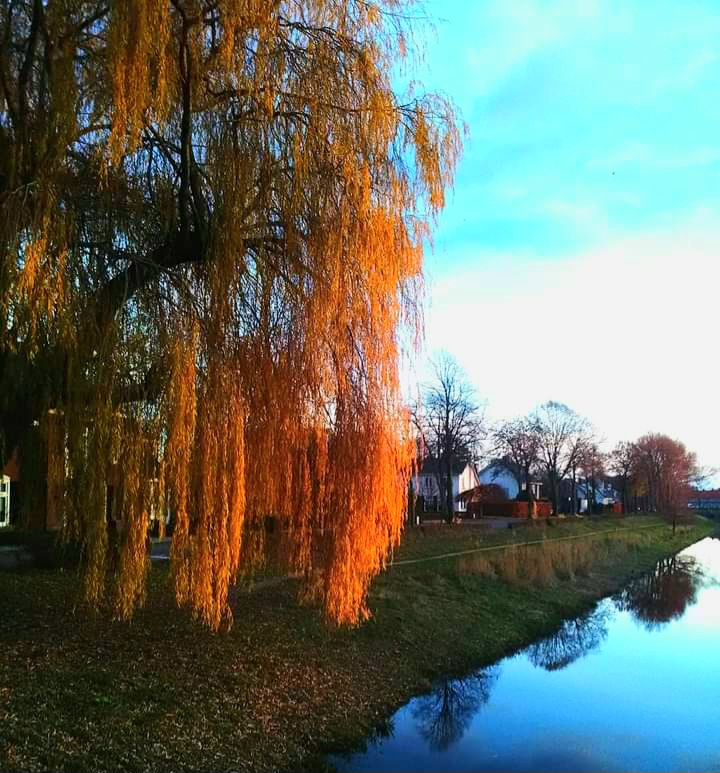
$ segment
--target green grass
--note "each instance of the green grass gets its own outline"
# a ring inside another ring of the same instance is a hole
[[[356,630],[327,627],[316,609],[297,606],[294,581],[235,595],[235,625],[229,633],[211,634],[174,607],[165,569],[153,569],[147,604],[130,624],[116,623],[101,615],[88,619],[72,610],[78,584],[74,572],[38,571],[0,575],[0,770],[294,770],[316,766],[325,752],[356,747],[404,701],[429,687],[436,676],[457,674],[489,663],[551,631],[566,616],[580,612],[600,596],[620,588],[632,574],[650,569],[656,560],[711,532],[713,525],[700,520],[673,536],[669,527],[657,519],[644,517],[596,522],[575,522],[544,529],[546,539],[603,530],[609,533],[591,538],[598,559],[577,571],[587,551],[538,545],[513,551],[554,551],[558,569],[572,552],[580,563],[568,570],[531,576],[520,570],[503,575],[503,552],[484,553],[477,567],[466,557],[395,566],[375,581],[370,598],[373,619]],[[543,528],[484,534],[456,527],[409,534],[395,557],[397,561],[542,536]],[[526,568],[536,559],[517,553]],[[646,524],[658,527],[635,531]]]

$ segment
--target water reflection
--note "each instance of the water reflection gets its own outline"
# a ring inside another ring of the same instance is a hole
[[[653,572],[633,580],[617,597],[600,602],[592,612],[561,624],[556,632],[501,663],[470,678],[441,682],[432,694],[416,698],[397,711],[388,725],[372,736],[365,752],[333,761],[343,771],[471,771],[684,770],[693,771],[720,770],[720,739],[709,717],[715,717],[720,696],[720,670],[713,667],[720,634],[720,541],[705,538],[675,557],[659,562]]]
[[[649,630],[653,630],[681,617],[689,606],[695,603],[703,577],[699,564],[693,557],[676,555],[658,562],[653,572],[647,574],[630,583],[615,600],[618,607],[629,612]]]
[[[594,610],[574,619],[566,620],[554,634],[530,646],[526,651],[529,659],[535,666],[550,671],[556,671],[565,668],[597,647],[607,637],[607,624],[611,616],[611,610],[606,604],[600,604]]]
[[[498,676],[498,670],[492,667],[464,679],[444,680],[431,694],[417,698],[411,711],[419,734],[427,743],[430,750],[443,752],[462,738],[471,720],[489,699],[492,688]]]

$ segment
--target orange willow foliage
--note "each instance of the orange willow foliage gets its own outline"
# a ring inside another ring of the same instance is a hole
[[[175,522],[171,553],[177,599],[214,629],[230,621],[228,591],[235,578],[272,560],[307,577],[303,596],[322,603],[330,620],[353,624],[365,617],[367,588],[400,536],[413,451],[398,384],[398,358],[418,328],[423,248],[461,147],[453,110],[442,98],[395,95],[389,79],[412,39],[407,2],[335,0],[144,0],[35,2],[19,0],[2,21],[2,39],[14,42],[0,57],[0,247],[3,261],[0,273],[0,418],[5,435],[25,443],[37,421],[51,449],[53,510],[62,510],[63,534],[83,545],[86,599],[95,606],[109,598],[118,617],[129,617],[143,600],[148,563],[145,545],[151,515],[171,512]],[[118,526],[106,526],[109,505]],[[28,425],[17,427],[18,406]]]

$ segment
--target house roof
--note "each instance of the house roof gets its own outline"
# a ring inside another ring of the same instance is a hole
[[[509,463],[502,459],[494,459],[478,471],[479,476],[495,471],[494,477],[499,477],[503,471],[514,476],[513,470]],[[541,477],[531,473],[530,482],[533,483],[542,483]]]
[[[498,474],[503,471],[507,472],[512,473],[512,471],[508,464],[504,460],[500,459],[493,459],[483,467],[478,470],[479,474],[481,475],[488,472],[497,471]]]
[[[500,485],[493,483],[482,483],[466,491],[460,493],[455,497],[455,501],[477,502],[482,501],[509,501],[505,489]]]
[[[430,458],[426,458],[423,462],[420,470],[420,474],[427,475],[436,475],[443,472],[439,468],[439,463],[437,460]],[[460,475],[465,469],[469,463],[465,461],[460,462],[454,462],[452,466],[452,475]]]

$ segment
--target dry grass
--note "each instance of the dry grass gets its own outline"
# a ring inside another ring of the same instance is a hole
[[[587,576],[594,568],[605,567],[610,560],[616,560],[619,555],[639,551],[642,547],[652,543],[654,536],[646,532],[621,532],[583,539],[560,541],[549,540],[541,544],[521,546],[513,545],[493,553],[481,553],[459,558],[457,566],[459,574],[501,579],[510,584],[531,584],[543,588],[551,587],[562,581],[572,581],[577,577]]]

